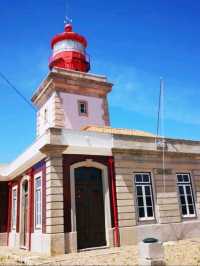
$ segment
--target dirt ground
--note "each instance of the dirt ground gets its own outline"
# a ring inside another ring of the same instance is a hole
[[[21,263],[32,265],[137,265],[138,253],[137,246],[126,246],[126,247],[103,249],[101,249],[64,255],[51,258],[23,251],[12,250],[12,251],[6,248],[0,248],[0,265],[23,264]],[[198,239],[187,240],[175,242],[170,242],[164,243],[165,259],[167,266],[172,265],[176,266],[179,265],[183,265],[187,266],[194,265],[200,265],[200,238]]]

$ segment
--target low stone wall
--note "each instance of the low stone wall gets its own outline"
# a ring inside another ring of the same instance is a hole
[[[0,233],[0,246],[7,246],[7,233]]]
[[[176,223],[162,224],[156,224],[142,225],[131,227],[126,227],[120,228],[120,243],[122,246],[125,245],[133,245],[137,244],[145,238],[149,237],[153,237],[158,239],[163,242],[171,241],[175,241],[193,238],[199,238],[200,234],[200,221],[191,221],[187,222]]]

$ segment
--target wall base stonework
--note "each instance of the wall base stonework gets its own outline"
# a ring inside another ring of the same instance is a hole
[[[138,243],[144,239],[145,238],[149,237],[153,237],[158,239],[163,242],[172,241],[182,240],[183,239],[196,238],[200,237],[200,221],[189,221],[187,222],[176,223],[164,224],[158,224],[140,225],[132,227],[128,227],[120,228],[120,244],[121,246],[126,245],[134,245]]]
[[[48,235],[50,236],[50,255],[54,256],[56,255],[65,254],[65,234],[63,233],[55,233],[57,234],[52,234]]]
[[[38,235],[34,233],[31,238],[33,242],[32,243],[31,251],[38,252],[46,255],[51,256],[61,255],[67,253],[65,252],[64,233],[48,234],[41,234],[40,237],[38,233]]]
[[[65,239],[66,253],[70,253],[77,252],[77,232],[70,232],[65,234]]]
[[[108,239],[109,243],[107,243],[107,246],[112,247],[114,247],[114,228],[110,228],[109,230],[108,228]]]
[[[0,233],[0,246],[7,246],[7,233]]]

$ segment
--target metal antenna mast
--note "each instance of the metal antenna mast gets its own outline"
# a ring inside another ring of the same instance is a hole
[[[72,23],[72,19],[70,17],[70,11],[69,0],[65,0],[65,17],[64,22],[65,24]]]
[[[161,104],[162,100],[161,102],[163,87],[163,80],[164,79],[160,78],[160,89],[159,93],[158,106],[158,110],[157,123],[156,138],[158,138],[160,127],[161,111]]]

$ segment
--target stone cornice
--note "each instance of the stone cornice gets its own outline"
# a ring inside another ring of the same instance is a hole
[[[85,95],[90,96],[103,97],[107,95],[111,91],[113,84],[109,83],[105,77],[97,76],[92,74],[84,73],[73,71],[56,69],[48,74],[46,78],[39,87],[35,93],[32,98],[32,102],[37,105],[39,105],[45,101],[53,91],[59,91],[77,94]]]
[[[155,154],[156,156],[156,157],[162,159],[162,151],[155,150],[135,149],[130,149],[116,148],[112,148],[112,152],[114,156],[117,154],[127,154],[143,156],[146,155],[150,156],[152,155],[153,157],[154,155],[153,160],[155,160]],[[165,153],[165,157],[178,158],[191,158],[196,160],[200,160],[200,152],[199,154],[193,153],[175,152],[170,152],[166,151]]]
[[[59,145],[47,144],[41,148],[40,151],[44,154],[49,156],[52,155],[62,155],[63,151],[67,149],[66,148],[69,146],[65,145]]]

